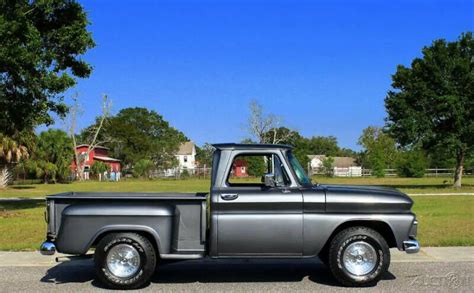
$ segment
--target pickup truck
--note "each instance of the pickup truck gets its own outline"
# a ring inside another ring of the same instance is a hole
[[[407,253],[419,252],[419,245],[416,239],[417,229],[417,220],[411,209],[413,202],[408,196],[394,189],[378,187],[313,184],[294,155],[290,146],[254,144],[215,144],[209,193],[104,193],[74,192],[51,195],[46,197],[47,240],[41,245],[40,252],[46,256],[58,252],[86,257],[92,250],[97,277],[106,287],[118,289],[138,288],[147,284],[161,260],[182,260],[205,258],[319,258],[330,270],[337,281],[346,286],[366,286],[376,284],[388,269],[390,262],[390,248],[395,247]],[[246,168],[241,164],[235,164],[240,160],[264,167],[263,176],[243,178],[236,176],[235,168]]]

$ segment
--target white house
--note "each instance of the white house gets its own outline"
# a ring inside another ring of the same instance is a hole
[[[175,155],[178,161],[178,168],[181,169],[187,169],[191,171],[194,171],[196,164],[195,158],[196,154],[196,149],[195,145],[192,141],[188,141],[181,144],[178,151],[176,155]]]
[[[339,177],[362,177],[362,167],[357,165],[356,160],[351,157],[331,157],[334,159],[333,168],[333,175]],[[310,160],[310,164],[309,168],[311,173],[320,173],[323,166],[323,162],[327,157],[324,155],[307,155]]]

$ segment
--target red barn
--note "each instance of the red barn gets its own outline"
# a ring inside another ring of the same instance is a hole
[[[247,165],[248,167],[247,161],[240,159],[238,159],[234,161],[232,169],[233,176],[238,177],[246,177],[248,176],[247,169]]]
[[[106,164],[109,168],[108,172],[120,172],[121,170],[120,160],[114,158],[108,157],[108,148],[100,146],[96,146],[95,148],[90,151],[89,156],[85,160],[85,172],[89,171],[95,161],[100,161]],[[89,145],[84,144],[76,146],[76,153],[86,155]],[[71,164],[71,169],[75,171],[76,165],[75,159]]]

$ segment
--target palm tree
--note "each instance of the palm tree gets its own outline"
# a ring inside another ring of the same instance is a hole
[[[9,137],[2,134],[0,134],[0,188],[5,188],[11,178],[9,168],[12,164],[17,163],[23,158],[28,158],[29,155],[26,147],[17,143],[16,141]]]

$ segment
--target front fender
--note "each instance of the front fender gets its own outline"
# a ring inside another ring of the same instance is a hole
[[[410,230],[412,229],[412,225],[415,220],[415,215],[411,213],[403,214],[375,214],[371,215],[357,214],[335,214],[318,213],[313,214],[304,214],[304,237],[303,256],[317,256],[326,243],[337,228],[350,222],[381,222],[389,226],[393,234],[398,248],[403,250],[403,241],[409,239]]]

